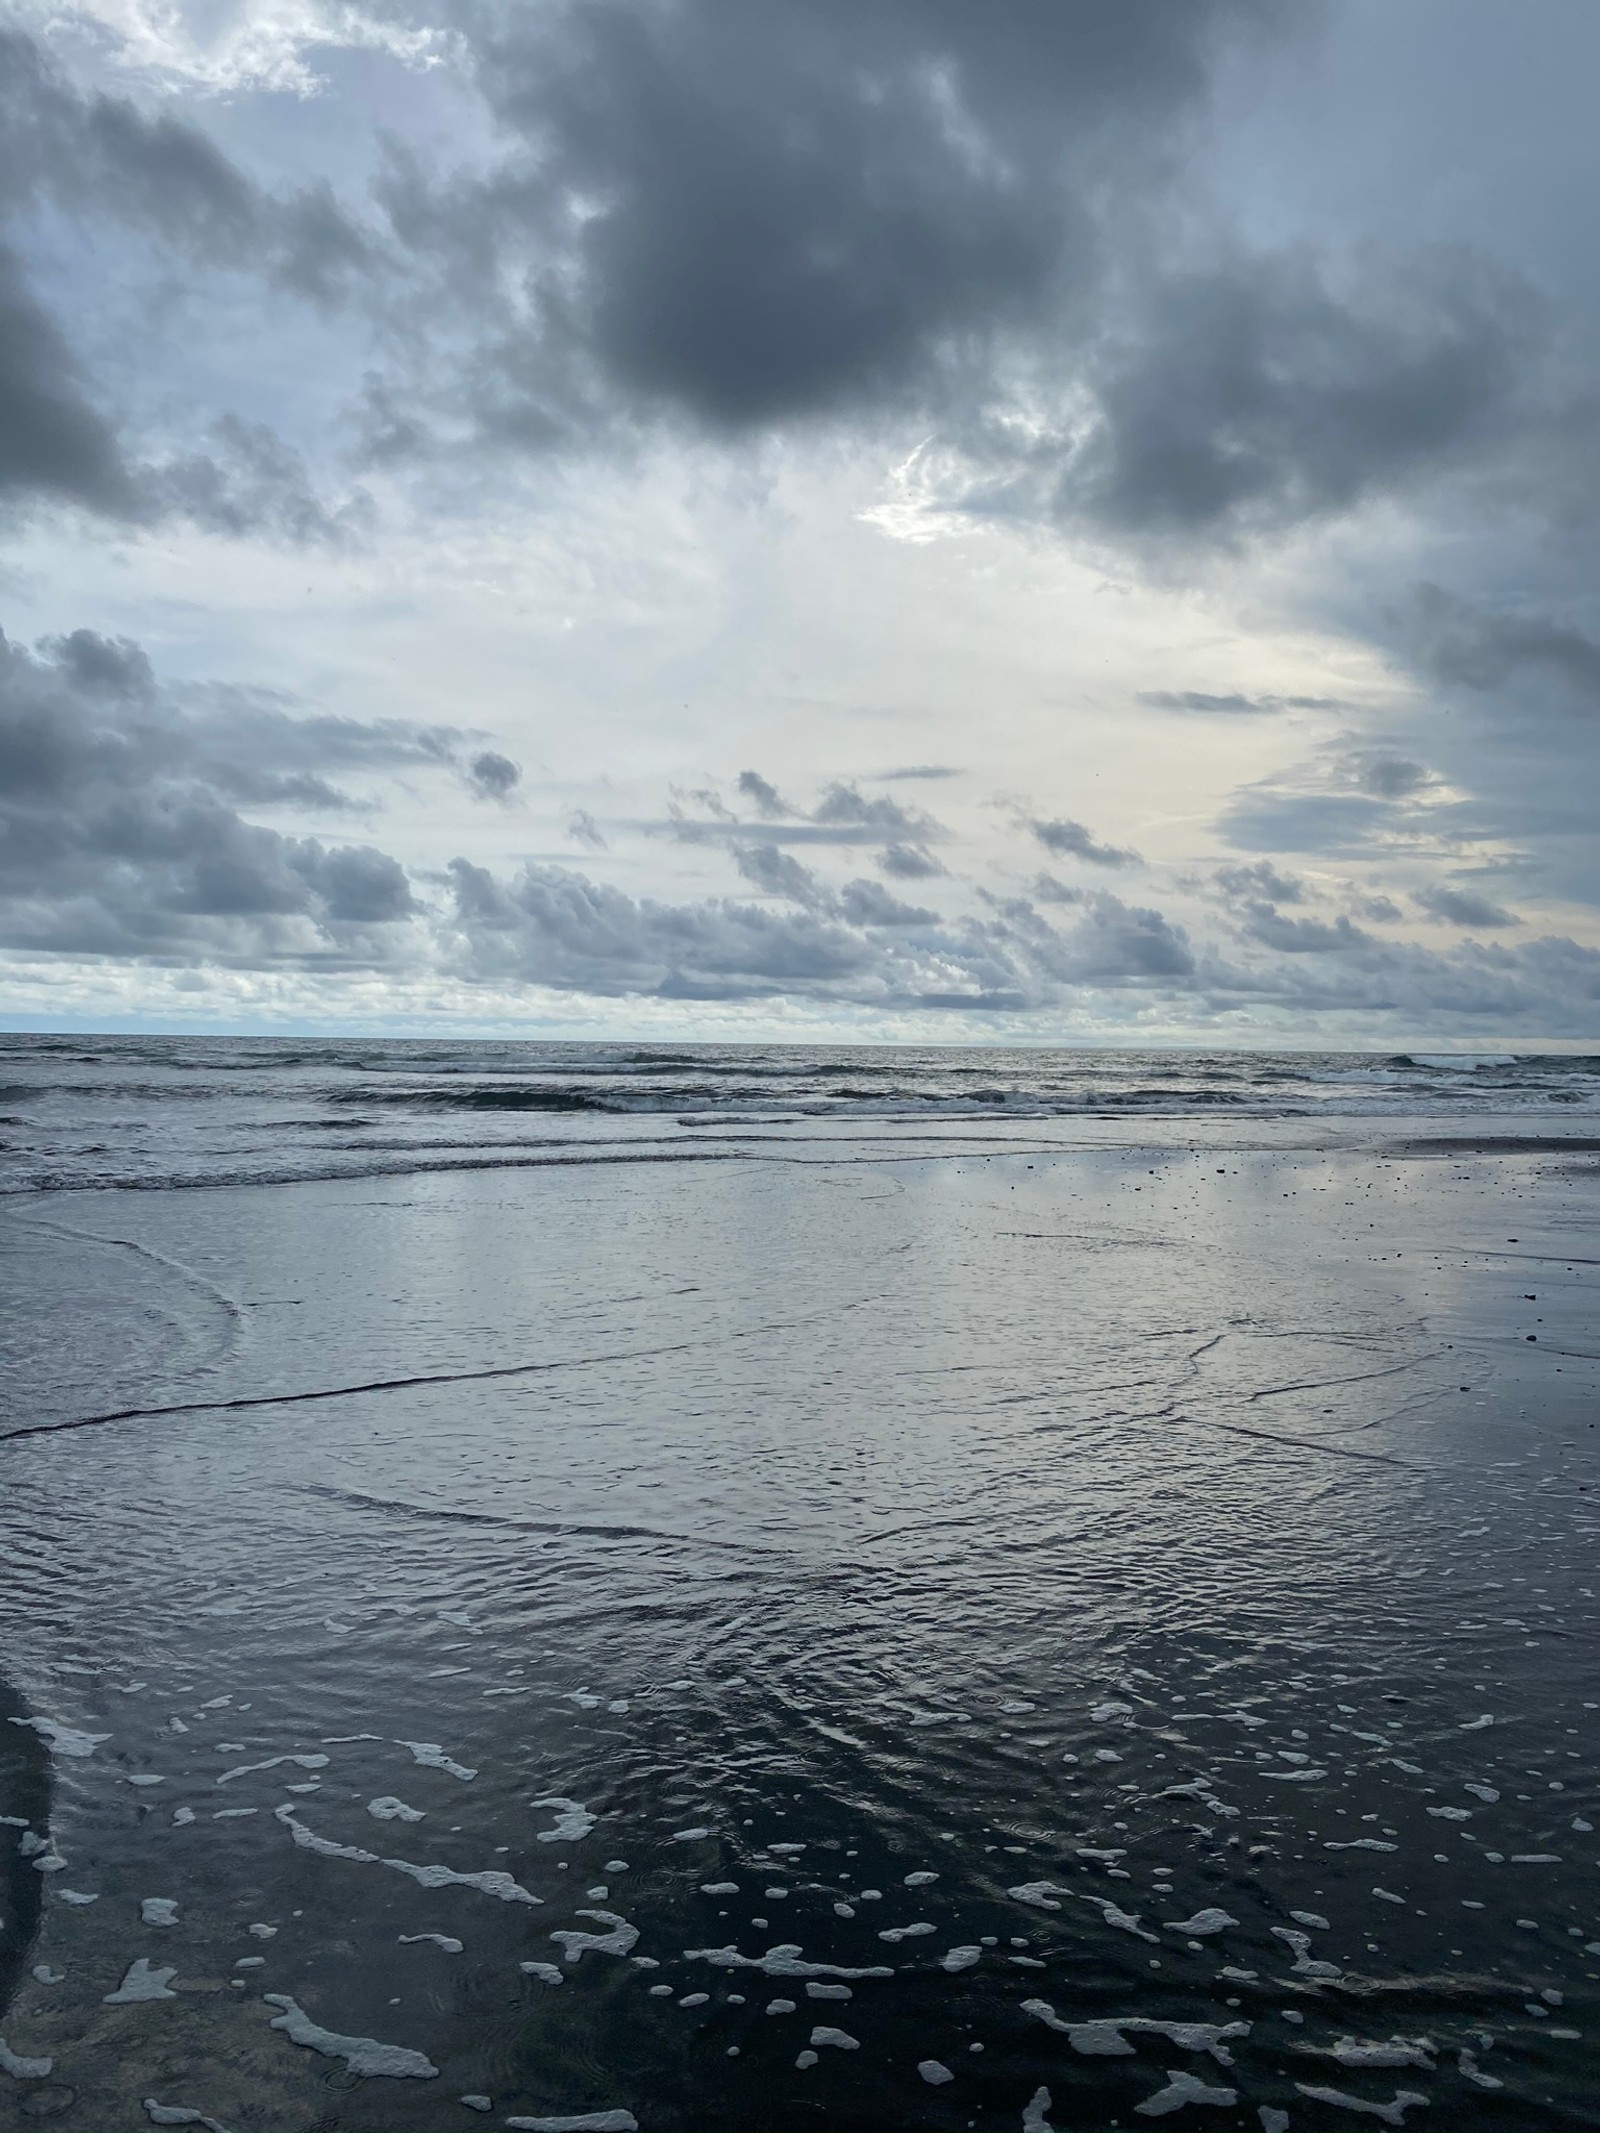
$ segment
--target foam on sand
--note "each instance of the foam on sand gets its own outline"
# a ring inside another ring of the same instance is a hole
[[[572,2116],[513,2116],[502,2121],[507,2128],[519,2129],[519,2133],[638,2133],[638,2123],[633,2114],[624,2109]]]
[[[1167,2115],[1191,2103],[1214,2104],[1225,2108],[1237,2102],[1237,2092],[1229,2088],[1209,2086],[1187,2072],[1169,2070],[1168,2086],[1133,2107],[1138,2114],[1154,2117]]]
[[[141,2106],[152,2123],[161,2126],[199,2125],[207,2133],[228,2133],[217,2120],[191,2107],[163,2105],[153,2098],[145,2097]]]
[[[465,1873],[434,1864],[419,1865],[399,1859],[383,1857],[356,1846],[343,1845],[319,1836],[297,1820],[291,1807],[284,1803],[274,1810],[275,1817],[289,1828],[296,1844],[320,1855],[380,1865],[406,1875],[424,1887],[467,1886],[504,1901],[540,1906],[544,1900],[530,1893],[502,1869]]]
[[[0,2036],[0,2070],[15,2079],[24,2080],[42,2079],[52,2072],[53,2060],[50,2056],[34,2057],[18,2054],[9,2047],[4,2038]]]
[[[638,1942],[639,1930],[617,1914],[605,1910],[580,1908],[575,1915],[594,1919],[609,1929],[605,1934],[597,1934],[577,1929],[558,1929],[549,1936],[562,1944],[568,1961],[576,1965],[585,1952],[627,1955]]]
[[[1298,2092],[1312,2099],[1376,2117],[1390,2125],[1403,2126],[1405,2111],[1413,2107],[1426,2105],[1428,2098],[1417,2092],[1400,2089],[1388,2104],[1356,2097],[1334,2088],[1296,2083]]]
[[[103,2004],[122,2005],[177,1998],[176,1994],[169,1989],[169,1981],[177,1974],[176,1966],[153,1967],[146,1958],[140,1957],[131,1964],[117,1989],[103,1997]]]
[[[284,2031],[292,2042],[326,2056],[343,2059],[349,2071],[364,2078],[436,2078],[440,2070],[419,2051],[366,2038],[340,2035],[313,2022],[290,1995],[274,1993],[263,1995],[265,2001],[283,2010],[271,2020],[270,2027]]]
[[[834,1977],[848,1980],[892,1977],[895,1971],[889,1966],[848,1967],[825,1963],[812,1963],[802,1959],[799,1944],[778,1944],[761,1957],[748,1958],[731,1945],[720,1948],[685,1951],[685,1959],[706,1961],[718,1967],[756,1969],[775,1976],[800,1977]]]
[[[587,1836],[594,1827],[598,1818],[580,1803],[563,1796],[553,1796],[533,1800],[534,1808],[557,1810],[557,1820],[551,1828],[537,1832],[537,1841],[544,1842],[577,1841]]]

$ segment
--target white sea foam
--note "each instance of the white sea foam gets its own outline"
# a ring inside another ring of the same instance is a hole
[[[24,2080],[42,2079],[52,2072],[53,2060],[50,2056],[33,2057],[17,2053],[10,2048],[4,2038],[0,2036],[0,2070],[13,2078]]]
[[[1233,2089],[1208,2085],[1186,2071],[1169,2071],[1168,2086],[1133,2107],[1137,2113],[1152,2117],[1165,2116],[1191,2103],[1206,2103],[1226,2107],[1237,2101],[1237,2092]]]
[[[439,1743],[397,1740],[396,1744],[408,1748],[419,1765],[439,1769],[463,1781],[470,1781],[476,1777],[478,1770],[463,1765],[446,1754]]]
[[[568,1961],[576,1965],[585,1952],[627,1955],[639,1940],[639,1930],[619,1915],[606,1910],[580,1908],[575,1915],[594,1919],[608,1928],[608,1932],[597,1934],[577,1929],[558,1929],[549,1936],[562,1944]]]
[[[176,1966],[153,1967],[146,1958],[140,1957],[131,1964],[116,1990],[104,1996],[104,2004],[121,2005],[177,1998],[176,1994],[168,1989],[169,1982],[176,1974]]]
[[[539,1906],[544,1901],[521,1886],[503,1869],[464,1873],[435,1864],[418,1865],[401,1859],[384,1857],[356,1846],[342,1845],[314,1833],[296,1818],[292,1808],[285,1804],[274,1810],[275,1817],[289,1829],[297,1845],[324,1856],[380,1865],[406,1875],[428,1889],[450,1886],[470,1887],[499,1900]]]
[[[1405,2110],[1426,2104],[1428,2099],[1418,2092],[1400,2089],[1388,2104],[1352,2096],[1335,2088],[1296,2083],[1298,2092],[1312,2099],[1376,2117],[1393,2126],[1403,2126]]]
[[[507,2128],[518,2129],[518,2133],[638,2133],[638,2123],[634,2115],[624,2109],[571,2116],[513,2116],[502,2121]]]
[[[706,1961],[718,1967],[757,1969],[769,1975],[792,1977],[831,1977],[849,1980],[890,1977],[895,1974],[889,1966],[848,1967],[826,1963],[812,1963],[802,1959],[799,1944],[779,1944],[768,1950],[764,1956],[754,1958],[745,1956],[732,1946],[685,1951],[685,1959]]]
[[[598,1818],[580,1803],[563,1796],[551,1796],[532,1801],[534,1808],[557,1810],[557,1819],[551,1828],[537,1832],[537,1840],[541,1842],[576,1841],[588,1835],[595,1825]]]
[[[112,1737],[107,1733],[97,1734],[74,1728],[45,1717],[26,1717],[14,1716],[9,1720],[13,1725],[32,1729],[42,1737],[54,1753],[73,1758],[86,1758],[92,1755],[96,1747]]]
[[[283,2031],[294,2043],[328,2057],[342,2059],[350,2072],[365,2078],[437,2078],[439,2070],[422,2052],[362,2037],[342,2035],[314,2023],[290,1994],[263,1994],[265,2001],[283,2010],[271,2020],[270,2027]]]

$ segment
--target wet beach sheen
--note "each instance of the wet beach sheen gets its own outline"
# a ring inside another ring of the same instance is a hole
[[[323,1047],[6,1039],[0,1512],[6,1657],[0,1689],[0,2124],[118,2133],[192,2110],[237,2133],[585,2121],[664,2133],[757,2128],[1248,2128],[1592,2126],[1600,1965],[1594,1656],[1600,1166],[1592,1149],[1595,1064],[686,1052],[647,1072],[605,1048]]]

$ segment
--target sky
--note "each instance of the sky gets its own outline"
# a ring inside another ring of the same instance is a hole
[[[1581,0],[827,0],[350,0],[20,0],[0,29],[0,1026],[893,1042],[1535,1047],[1600,1040],[1600,260],[1593,243],[1600,10]]]

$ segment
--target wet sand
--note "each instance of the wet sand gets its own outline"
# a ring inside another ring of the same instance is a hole
[[[1249,1147],[1175,1123],[1133,1147],[1040,1128],[1023,1147],[762,1152],[731,1161],[355,1179],[182,1193],[53,1195],[0,1207],[8,1359],[0,1515],[7,1652],[0,1812],[17,1817],[0,1959],[11,1966],[0,2124],[96,2133],[151,2124],[143,2099],[248,2129],[419,2129],[625,2115],[653,2133],[760,2127],[1267,2127],[1397,2123],[1492,2129],[1593,2124],[1600,1945],[1595,1568],[1600,1171],[1586,1145],[1419,1126],[1363,1145]]]

